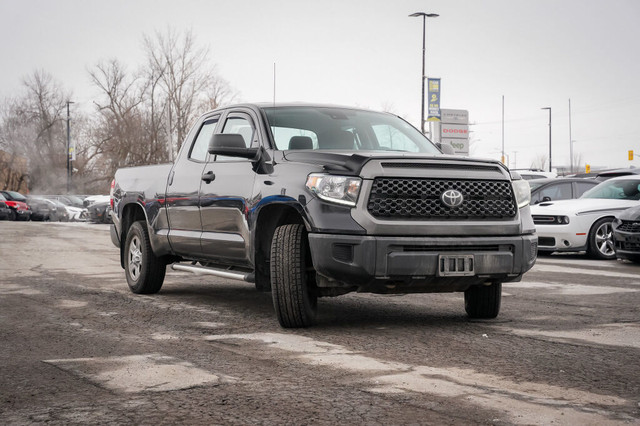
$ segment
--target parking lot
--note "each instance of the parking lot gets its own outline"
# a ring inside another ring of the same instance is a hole
[[[462,294],[435,294],[392,296],[354,294],[320,300],[318,326],[289,331],[278,327],[269,294],[256,292],[252,284],[169,270],[161,293],[147,297],[130,293],[106,224],[4,222],[0,222],[0,413],[3,424],[85,424],[89,423],[178,424],[638,424],[640,420],[640,265],[618,261],[596,261],[579,254],[543,256],[521,282],[504,284],[501,315],[495,320],[471,321],[465,317]]]

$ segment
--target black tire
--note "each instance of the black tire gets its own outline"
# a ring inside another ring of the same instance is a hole
[[[608,217],[606,218],[602,218],[595,222],[591,228],[588,238],[588,253],[593,259],[608,260],[615,259],[616,257],[613,239],[612,224],[613,218]]]
[[[464,294],[465,306],[465,310],[470,318],[479,319],[492,319],[497,317],[500,311],[501,301],[502,283],[493,283],[490,285],[481,285],[473,286],[466,290]]]
[[[133,293],[140,294],[152,294],[156,293],[161,289],[164,279],[166,271],[166,263],[154,255],[152,251],[146,224],[144,221],[136,221],[129,229],[126,239],[124,250],[124,259],[125,273],[129,287]]]
[[[17,219],[17,214],[15,210],[11,210],[9,214],[8,220],[9,219],[11,221],[16,221]]]
[[[302,224],[291,224],[278,227],[274,234],[271,247],[270,262],[272,297],[276,315],[281,326],[285,328],[294,328],[307,327],[314,324],[317,312],[317,294],[315,286],[307,271],[307,266],[310,262],[306,230]]]

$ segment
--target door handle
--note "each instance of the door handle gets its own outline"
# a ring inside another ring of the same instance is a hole
[[[215,180],[215,174],[211,171],[208,172],[202,175],[201,179],[207,183],[208,185],[211,181]]]

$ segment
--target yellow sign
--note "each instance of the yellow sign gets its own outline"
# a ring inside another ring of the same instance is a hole
[[[585,167],[585,173],[587,173],[587,174],[591,172],[591,169],[589,164],[586,164]]]
[[[633,150],[629,150],[628,153],[628,157],[629,161],[632,161],[634,157],[634,153]]]

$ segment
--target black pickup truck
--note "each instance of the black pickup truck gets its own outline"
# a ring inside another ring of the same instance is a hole
[[[130,289],[135,293],[156,293],[162,288],[167,264],[176,270],[198,272],[255,283],[257,290],[271,292],[277,318],[283,327],[304,327],[314,324],[318,298],[357,292],[383,293],[464,292],[465,310],[471,318],[494,318],[499,314],[502,282],[517,281],[536,263],[537,238],[529,210],[530,192],[528,184],[498,162],[447,155],[407,122],[394,115],[344,107],[292,104],[286,105],[244,104],[217,109],[204,115],[195,123],[173,164],[119,169],[112,184],[112,241],[120,248],[121,260]]]

